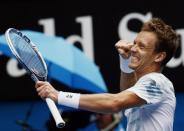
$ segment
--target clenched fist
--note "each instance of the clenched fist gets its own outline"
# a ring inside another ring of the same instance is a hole
[[[130,57],[131,53],[131,49],[133,45],[134,44],[125,40],[122,40],[118,41],[115,45],[115,46],[118,52],[124,59],[128,59]]]
[[[35,87],[37,91],[39,96],[44,99],[45,98],[50,98],[54,101],[57,102],[58,98],[58,96],[59,92],[48,82],[40,81],[38,81],[35,86]]]

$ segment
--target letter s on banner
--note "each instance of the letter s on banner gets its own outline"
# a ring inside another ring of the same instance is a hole
[[[136,13],[131,13],[124,16],[120,21],[118,28],[118,32],[120,39],[125,39],[129,41],[133,41],[135,38],[137,33],[132,31],[128,29],[128,22],[132,19],[137,19],[143,22],[143,23],[147,21],[152,18],[152,14],[149,12],[145,15],[135,12]]]
[[[174,58],[174,57],[168,62],[166,66],[170,68],[176,68],[177,67],[182,63],[183,66],[184,64],[184,52],[183,54],[184,50],[183,42],[184,40],[184,29],[179,29],[175,31],[181,36],[181,41],[180,39],[181,43],[180,42],[181,46],[181,54],[179,58]]]

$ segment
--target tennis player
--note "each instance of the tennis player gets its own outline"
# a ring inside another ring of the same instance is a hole
[[[126,109],[125,114],[128,119],[126,131],[173,131],[174,111],[175,113],[176,100],[173,86],[172,82],[161,73],[167,62],[171,59],[175,52],[178,46],[178,38],[176,32],[172,28],[172,27],[164,23],[160,18],[154,18],[144,23],[140,31],[137,36],[133,42],[128,42],[125,40],[121,40],[115,44],[115,48],[116,47],[120,55],[120,61],[121,75],[120,82],[121,92],[116,94],[107,93],[97,94],[82,94],[76,93],[66,92],[55,90],[53,86],[47,82],[38,81],[35,86],[39,95],[43,98],[49,97],[59,104],[66,106],[72,107],[78,109],[82,109],[94,112],[103,113],[113,113],[121,111]]]

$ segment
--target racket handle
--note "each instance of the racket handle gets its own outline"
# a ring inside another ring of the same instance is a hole
[[[53,100],[49,98],[47,98],[45,99],[47,104],[54,119],[56,123],[56,126],[59,128],[61,128],[65,126],[65,123],[61,116],[61,115],[58,110],[58,109],[55,104]]]

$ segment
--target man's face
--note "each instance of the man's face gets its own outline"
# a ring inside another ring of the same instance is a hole
[[[154,52],[155,48],[155,45],[157,41],[157,37],[153,32],[149,32],[143,31],[139,33],[134,41],[134,44],[132,48],[131,49],[131,60],[129,66],[131,68],[135,70],[136,71],[142,71],[146,70],[150,68],[155,64],[154,60],[155,60],[156,53]]]

